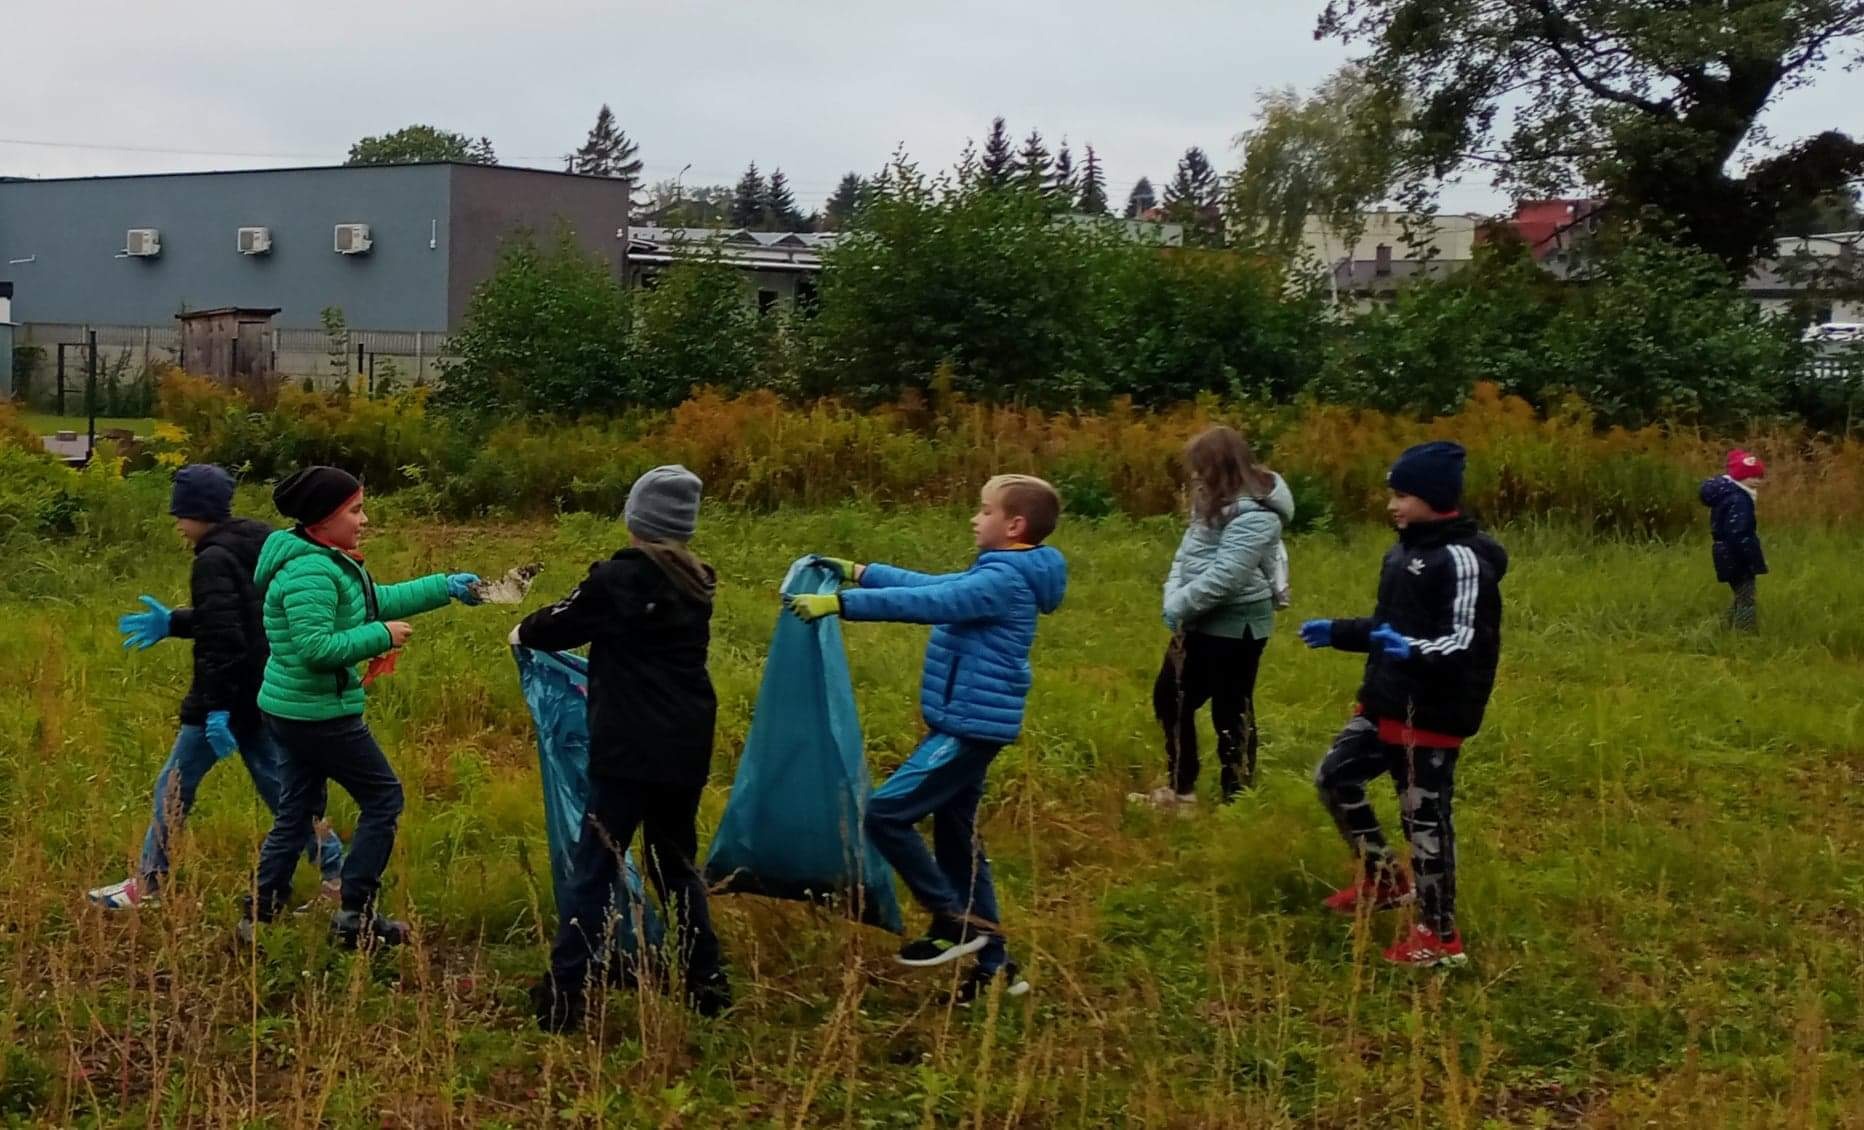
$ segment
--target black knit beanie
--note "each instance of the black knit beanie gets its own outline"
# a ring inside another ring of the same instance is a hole
[[[315,525],[332,515],[362,489],[360,482],[348,472],[330,466],[313,466],[294,472],[275,487],[273,494],[274,504],[281,514],[305,526]]]
[[[1454,442],[1433,441],[1414,446],[1404,451],[1390,469],[1387,482],[1391,489],[1423,499],[1435,512],[1446,513],[1457,509],[1462,494],[1466,456],[1464,448]]]

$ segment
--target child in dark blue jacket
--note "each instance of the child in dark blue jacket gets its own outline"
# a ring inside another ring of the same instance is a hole
[[[1711,509],[1712,556],[1718,582],[1730,585],[1734,597],[1728,616],[1729,625],[1744,632],[1756,629],[1756,577],[1768,572],[1756,526],[1756,489],[1765,481],[1766,469],[1761,459],[1738,448],[1728,453],[1725,475],[1704,481],[1699,497]]]
[[[999,476],[986,483],[972,527],[980,554],[968,571],[931,576],[888,566],[822,559],[859,587],[839,593],[791,598],[791,610],[806,622],[837,613],[845,619],[933,624],[922,675],[921,708],[929,735],[869,800],[863,822],[866,834],[933,918],[926,935],[903,946],[896,960],[913,967],[938,966],[976,952],[978,963],[958,988],[957,1002],[967,1005],[1000,976],[1006,995],[1018,996],[1029,990],[1004,942],[989,864],[975,824],[989,766],[999,751],[1019,737],[1032,676],[1028,659],[1039,616],[1056,611],[1063,599],[1068,573],[1061,553],[1043,544],[1059,521],[1060,500],[1052,485],[1028,476]],[[928,815],[934,819],[931,851],[914,826]]]

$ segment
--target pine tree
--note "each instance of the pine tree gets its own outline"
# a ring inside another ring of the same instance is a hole
[[[795,232],[803,228],[804,220],[797,207],[793,193],[789,187],[784,173],[779,167],[771,174],[765,187],[764,204],[764,226],[773,231]]]
[[[731,224],[736,228],[753,229],[760,227],[763,219],[766,196],[765,180],[753,160],[741,177],[734,191],[730,209]]]
[[[1163,200],[1165,215],[1169,221],[1185,225],[1187,235],[1195,244],[1214,245],[1221,242],[1220,186],[1216,174],[1204,152],[1198,147],[1190,147],[1178,163],[1173,180],[1166,188]]]
[[[1130,191],[1123,215],[1128,219],[1138,219],[1157,205],[1157,198],[1149,178],[1141,176]]]
[[[1039,131],[1033,128],[1017,155],[1015,165],[1017,183],[1031,191],[1043,191],[1048,183],[1053,167],[1051,156],[1044,143]]]
[[[600,108],[596,121],[582,147],[565,157],[566,171],[588,175],[639,180],[643,165],[638,155],[638,144],[627,137],[626,133],[618,128],[615,117],[610,107],[605,102]]]
[[[1108,215],[1109,204],[1106,192],[1105,175],[1093,146],[1089,143],[1086,147],[1086,154],[1080,178],[1080,191],[1076,207],[1079,212],[1089,215]]]
[[[835,192],[825,204],[823,224],[826,230],[838,231],[846,228],[860,205],[867,186],[865,181],[858,174],[851,172],[844,175]]]
[[[1079,189],[1077,174],[1070,147],[1064,138],[1053,163],[1052,170],[1044,191],[1064,210],[1072,209]]]
[[[979,183],[988,188],[999,188],[1008,186],[1016,172],[1015,156],[1007,132],[1005,119],[1000,116],[993,120],[992,127],[986,141],[982,160],[979,165]]]

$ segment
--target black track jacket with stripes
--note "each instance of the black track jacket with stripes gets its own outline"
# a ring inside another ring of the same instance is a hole
[[[1466,738],[1479,731],[1494,682],[1501,645],[1502,600],[1499,586],[1509,564],[1505,550],[1470,518],[1458,517],[1413,525],[1400,531],[1398,542],[1383,559],[1376,610],[1370,618],[1332,621],[1332,644],[1337,649],[1369,653],[1358,701],[1370,717],[1401,721],[1417,729]],[[1369,633],[1386,623],[1411,641],[1412,655],[1400,661],[1372,648]]]

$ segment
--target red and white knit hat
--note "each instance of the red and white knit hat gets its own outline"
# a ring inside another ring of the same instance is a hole
[[[1726,473],[1731,480],[1739,481],[1766,476],[1766,466],[1760,458],[1742,449],[1734,449],[1728,453],[1726,464]]]

